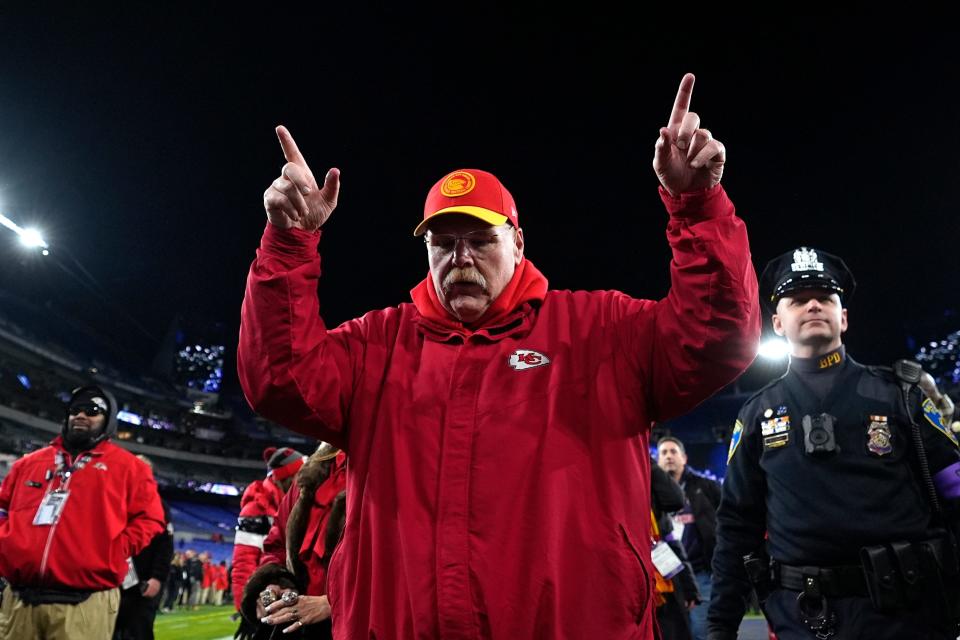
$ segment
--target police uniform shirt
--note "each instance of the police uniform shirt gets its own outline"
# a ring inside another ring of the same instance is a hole
[[[920,481],[912,450],[910,421],[904,414],[899,386],[891,371],[861,366],[839,350],[813,360],[792,359],[788,372],[749,399],[740,412],[730,444],[729,463],[718,514],[718,543],[714,558],[714,584],[710,620],[735,616],[739,624],[750,588],[742,563],[743,556],[761,548],[766,534],[769,557],[786,565],[822,566],[858,564],[860,547],[900,540],[916,540],[926,538],[932,513]],[[920,391],[915,388],[909,402],[920,427],[932,474],[957,462],[959,456],[955,435],[935,417],[922,411]],[[835,451],[807,454],[802,424],[804,415],[814,417],[825,413],[834,417]]]

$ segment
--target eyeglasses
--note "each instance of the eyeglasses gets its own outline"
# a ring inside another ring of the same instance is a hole
[[[439,255],[447,255],[452,253],[461,239],[465,241],[471,252],[475,255],[484,255],[490,252],[499,244],[501,235],[481,229],[461,235],[429,232],[423,239],[430,251]]]
[[[103,409],[97,405],[93,404],[80,404],[69,407],[69,415],[74,416],[82,412],[88,417],[92,417],[100,415],[104,413]]]

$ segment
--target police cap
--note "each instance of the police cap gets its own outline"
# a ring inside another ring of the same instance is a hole
[[[844,304],[848,303],[854,292],[856,283],[851,272],[842,259],[826,252],[807,247],[800,247],[795,250],[787,252],[775,258],[768,263],[761,274],[759,284],[762,300],[769,309],[774,310],[780,298],[794,291],[805,289],[821,289],[837,293]]]

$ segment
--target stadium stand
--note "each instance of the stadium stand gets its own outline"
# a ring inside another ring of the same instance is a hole
[[[261,419],[250,412],[242,397],[219,396],[219,403],[202,402],[182,388],[147,376],[124,373],[112,364],[63,346],[50,337],[42,339],[23,327],[28,326],[47,336],[64,337],[49,327],[17,323],[0,310],[0,480],[5,477],[12,462],[24,454],[44,446],[60,432],[64,402],[72,388],[93,380],[113,391],[121,409],[116,443],[133,452],[150,456],[161,493],[171,508],[177,548],[209,552],[216,560],[230,560],[240,495],[251,481],[262,478],[265,470],[262,454],[265,443],[310,450],[316,443]]]

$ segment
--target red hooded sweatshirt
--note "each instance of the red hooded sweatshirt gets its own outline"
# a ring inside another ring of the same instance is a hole
[[[146,464],[127,451],[106,440],[74,459],[65,451],[59,436],[49,445],[16,461],[0,487],[0,574],[15,586],[37,586],[83,590],[102,590],[119,587],[128,571],[127,558],[137,554],[165,527],[164,512],[152,472]],[[34,525],[34,517],[46,493],[57,489],[67,489],[68,496],[58,520],[53,525]],[[74,469],[65,480],[57,472],[59,459],[63,462],[63,470]]]
[[[675,198],[661,192],[670,215],[666,236],[673,252],[670,293],[661,301],[635,299],[616,291],[546,291],[546,282],[525,259],[499,310],[475,327],[464,327],[441,312],[427,279],[413,291],[414,303],[377,311],[329,330],[318,315],[319,233],[280,230],[268,224],[249,275],[243,308],[238,359],[240,379],[251,407],[269,419],[344,449],[348,455],[346,530],[327,570],[334,636],[341,640],[409,638],[481,639],[552,638],[651,638],[654,631],[649,536],[649,431],[651,422],[680,415],[735,378],[754,358],[760,329],[757,287],[744,225],[721,187]]]

